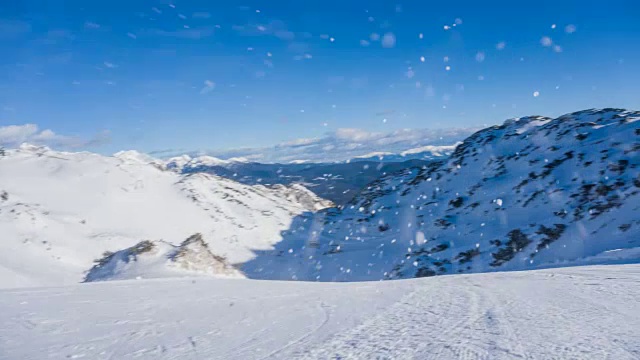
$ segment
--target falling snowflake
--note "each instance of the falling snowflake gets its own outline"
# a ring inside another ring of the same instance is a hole
[[[394,34],[390,32],[384,34],[381,41],[382,47],[387,48],[392,48],[395,46],[396,42],[396,38]]]
[[[543,46],[548,47],[552,45],[553,43],[551,38],[547,36],[545,36],[541,38],[540,42]]]

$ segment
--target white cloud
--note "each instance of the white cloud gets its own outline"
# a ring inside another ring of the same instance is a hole
[[[340,128],[317,138],[305,138],[288,141],[273,146],[257,148],[242,148],[222,150],[208,150],[191,152],[190,155],[209,155],[226,159],[234,157],[242,157],[261,162],[278,162],[285,163],[295,160],[306,160],[316,162],[325,162],[342,161],[374,152],[387,152],[398,153],[408,149],[430,145],[451,145],[465,138],[480,128],[421,129],[403,129],[390,132],[371,132],[363,129],[347,128]]]
[[[26,142],[38,145],[45,145],[53,147],[76,149],[99,145],[109,142],[110,136],[108,131],[102,132],[89,139],[85,139],[77,137],[71,136],[60,135],[49,129],[40,130],[36,124],[24,124],[22,125],[16,125],[0,126],[0,146],[12,148]]]

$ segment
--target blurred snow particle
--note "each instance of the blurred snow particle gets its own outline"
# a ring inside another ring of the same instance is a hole
[[[483,81],[484,80],[484,76],[483,75],[479,75],[478,78],[479,81]]]
[[[506,47],[506,43],[503,41],[500,42],[496,44],[496,49],[498,50],[502,50]]]
[[[178,17],[183,20],[186,20],[187,18],[186,16],[182,14],[178,14]]]
[[[450,29],[450,26],[448,25],[444,25],[443,27],[445,31]]]
[[[534,97],[538,97],[540,95],[539,91],[534,91],[533,94]]]
[[[475,60],[478,62],[483,62],[485,60],[485,56],[484,52],[477,52],[477,54],[475,56]]]
[[[423,56],[421,56],[420,59],[421,62],[425,62],[425,57]]]
[[[375,20],[375,18],[371,16],[369,16],[368,19],[369,22],[374,22]]]
[[[547,36],[545,36],[541,38],[540,42],[543,46],[548,47],[552,45],[552,43],[553,43],[551,38]]]
[[[331,42],[334,42],[336,40],[334,39],[336,38],[333,37],[329,38],[330,43]]]
[[[563,50],[561,46],[559,45],[554,45],[553,47],[553,51],[557,53],[561,53]]]
[[[365,40],[360,40],[360,45],[364,47],[366,47],[370,45],[369,41]]]
[[[129,33],[128,31],[127,36],[133,39],[136,39],[137,37],[136,35],[130,32]]]
[[[395,46],[396,42],[396,38],[394,34],[390,32],[384,34],[381,41],[382,47],[387,48],[392,48]]]
[[[118,67],[114,64],[110,62],[106,61],[103,63],[105,67],[110,68],[115,68]]]
[[[293,249],[290,248],[288,251],[288,253],[293,253]]]
[[[458,18],[457,17],[454,21],[455,24],[457,25],[461,25],[462,23],[462,19]]]
[[[200,94],[205,94],[211,91],[215,88],[215,84],[213,81],[209,80],[205,80],[204,83],[205,86],[200,90]]]
[[[570,24],[565,27],[565,32],[569,34],[574,33],[576,30],[576,26],[572,24]]]
[[[420,38],[418,39],[423,39],[424,37],[423,33],[419,33],[418,37]]]
[[[449,61],[449,57],[448,56],[444,56],[443,60],[445,63]]]
[[[426,241],[424,233],[421,231],[417,231],[415,241],[417,245],[421,245],[425,243],[426,243]]]
[[[371,33],[369,37],[371,41],[376,41],[380,40],[380,35],[377,33]]]
[[[383,123],[386,123],[387,121],[386,117],[385,119],[384,117],[382,120]]]
[[[160,14],[163,12],[156,7],[152,7],[152,10],[157,13]]]
[[[552,24],[551,27],[551,29],[555,29],[556,28],[556,24]]]
[[[405,74],[406,77],[410,79],[414,77],[415,76],[415,72],[411,69],[413,68],[409,68]]]
[[[428,85],[425,90],[425,96],[427,97],[431,97],[435,96],[435,89],[432,85]],[[430,181],[429,179],[426,181]]]
[[[446,71],[450,71],[451,69],[451,67],[447,65],[445,68]]]
[[[498,206],[502,206],[503,202],[502,199],[499,198],[495,200],[495,201]]]

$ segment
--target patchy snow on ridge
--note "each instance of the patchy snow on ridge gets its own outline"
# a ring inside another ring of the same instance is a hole
[[[475,133],[458,146],[449,159],[387,175],[370,184],[343,207],[330,209],[296,219],[292,229],[284,233],[284,239],[271,254],[263,254],[243,266],[248,275],[267,278],[330,281],[357,281],[419,277],[459,273],[534,269],[547,267],[607,263],[640,263],[637,250],[640,245],[640,123],[633,121],[640,113],[617,109],[577,111],[554,119],[536,116],[512,120]],[[416,240],[418,231],[425,236],[419,244]],[[608,252],[622,248],[617,257]]]
[[[189,276],[205,275],[218,277],[241,278],[242,274],[228,263],[225,258],[213,254],[204,241],[201,234],[194,234],[178,246],[162,241],[143,241],[129,248],[115,252],[106,252],[102,258],[97,260],[95,265],[88,272],[84,281],[89,282],[111,280],[120,280],[150,278],[184,277]]]

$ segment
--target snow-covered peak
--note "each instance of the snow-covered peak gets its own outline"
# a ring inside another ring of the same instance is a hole
[[[402,156],[406,156],[415,154],[426,153],[430,153],[434,157],[441,157],[450,155],[461,142],[452,145],[448,145],[436,146],[430,145],[409,149],[404,151],[399,154]]]
[[[154,158],[144,153],[134,150],[129,150],[123,151],[118,152],[113,155],[114,157],[131,164],[158,164],[163,163],[158,159]]]
[[[18,147],[18,151],[26,153],[39,154],[47,153],[52,151],[49,147],[42,145],[38,145],[27,143],[23,143]]]

